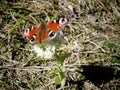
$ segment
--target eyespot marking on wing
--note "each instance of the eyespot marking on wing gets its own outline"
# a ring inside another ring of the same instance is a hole
[[[68,23],[68,19],[66,18],[60,18],[59,21],[60,26],[66,25]]]
[[[30,43],[34,43],[36,39],[36,35],[32,35],[34,36],[30,39]]]
[[[56,33],[53,31],[49,30],[49,37],[52,39],[56,37]]]

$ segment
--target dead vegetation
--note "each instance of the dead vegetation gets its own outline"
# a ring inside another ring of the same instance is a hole
[[[78,89],[89,90],[119,90],[120,88],[120,73],[119,69],[120,65],[120,1],[118,0],[4,0],[0,2],[0,44],[0,89],[7,90],[23,90],[21,89],[40,90],[80,90]],[[68,44],[61,47],[63,52],[71,53],[71,56],[65,59],[63,63],[64,71],[62,72],[65,76],[67,80],[66,81],[66,85],[62,88],[58,79],[59,75],[57,70],[58,66],[56,60],[42,60],[38,57],[36,57],[36,53],[31,51],[32,46],[22,37],[23,31],[26,28],[30,27],[39,23],[43,20],[47,22],[55,19],[61,16],[65,16],[69,19],[69,23],[63,31],[68,40]]]

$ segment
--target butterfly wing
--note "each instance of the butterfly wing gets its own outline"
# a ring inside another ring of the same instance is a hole
[[[24,34],[29,41],[30,39],[30,43],[34,44],[40,42],[40,43],[51,39],[55,38],[56,34],[59,32],[62,27],[68,23],[68,20],[65,18],[62,18],[58,19],[48,23],[47,26],[45,22],[41,22],[39,26],[36,26],[34,27],[30,30],[26,30]]]
[[[39,40],[40,43],[44,41],[48,38],[48,31],[47,26],[45,22],[41,22],[41,23],[36,34],[37,35],[36,40],[37,43]]]
[[[68,19],[66,18],[60,18],[58,19],[48,23],[47,27],[51,30],[55,32],[57,32],[64,26],[68,23]]]
[[[54,22],[49,22],[47,26],[51,31],[58,32],[60,29],[60,27],[58,23]]]
[[[32,27],[31,31],[30,29],[26,29],[24,32],[24,37],[25,35],[28,40],[32,38],[35,33],[37,32],[38,28],[39,27],[34,26],[36,27]]]
[[[26,39],[31,41],[29,42],[32,44],[34,44],[40,42],[40,43],[46,40],[48,36],[48,35],[47,31],[48,33],[47,26],[44,22],[41,22],[39,26],[35,26],[30,29],[26,29],[24,32],[24,36],[26,36]]]

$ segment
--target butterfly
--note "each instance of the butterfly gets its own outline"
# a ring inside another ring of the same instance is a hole
[[[46,23],[42,21],[38,26],[35,26],[30,29],[26,29],[24,32],[24,36],[25,36],[27,40],[29,40],[31,44],[35,44],[40,42],[40,43],[44,42],[49,41],[55,38],[58,33],[61,29],[63,27],[68,23],[68,19],[66,18],[59,18],[59,19],[49,22],[46,24]]]

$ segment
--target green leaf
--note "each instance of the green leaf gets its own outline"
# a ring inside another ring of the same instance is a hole
[[[64,53],[59,52],[55,53],[55,59],[57,60],[58,64],[64,65],[63,64],[64,60],[70,56],[72,54],[70,53]]]
[[[66,78],[63,72],[63,66],[62,69],[59,67],[60,72],[59,73],[60,83],[61,81],[61,87],[65,86],[66,82]]]
[[[59,72],[58,68],[54,68],[50,73],[51,76],[51,74],[54,75]]]
[[[66,83],[66,78],[64,77],[61,81],[61,87],[64,87]]]
[[[54,78],[55,84],[61,84],[60,81],[60,80],[59,76],[58,76]]]
[[[58,76],[54,78],[55,84],[58,84],[56,85],[61,84],[61,87],[65,86],[66,82],[66,77],[62,77],[61,79],[61,75],[59,76]]]

